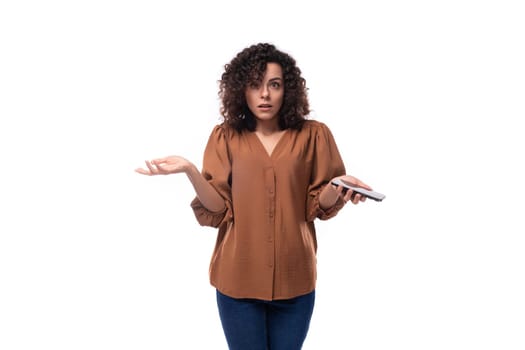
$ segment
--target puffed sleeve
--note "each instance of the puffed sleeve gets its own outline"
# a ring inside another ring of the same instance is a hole
[[[225,204],[225,209],[219,212],[213,212],[204,207],[197,196],[190,204],[200,225],[207,226],[218,227],[225,224],[233,219],[231,192],[231,164],[228,147],[226,128],[221,124],[216,126],[209,137],[207,145],[204,152],[202,172],[204,177],[216,190],[224,200]]]
[[[307,209],[306,217],[309,222],[314,221],[315,217],[325,220],[335,216],[344,205],[344,202],[340,197],[331,208],[324,210],[320,207],[319,198],[321,192],[331,179],[345,174],[345,167],[332,134],[328,127],[322,123],[317,123],[318,125],[314,133],[315,141],[315,146],[311,180],[308,189],[308,193],[306,211]]]

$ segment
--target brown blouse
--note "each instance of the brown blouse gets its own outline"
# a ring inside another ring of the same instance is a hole
[[[191,204],[199,224],[218,228],[218,235],[210,266],[210,282],[222,293],[235,298],[253,298],[265,300],[286,299],[309,293],[315,288],[316,276],[316,255],[317,245],[314,218],[326,219],[335,216],[345,203],[340,198],[331,209],[321,210],[318,195],[331,178],[345,174],[345,168],[332,134],[325,124],[308,119],[300,131],[287,129],[275,147],[270,156],[256,134],[248,131],[238,132],[222,124],[215,127],[210,136],[204,154],[202,174],[225,200],[225,209],[221,212],[212,212],[206,209],[196,197]]]

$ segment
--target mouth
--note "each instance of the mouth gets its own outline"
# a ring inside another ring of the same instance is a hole
[[[272,109],[272,105],[268,104],[260,104],[262,105],[258,105],[258,109],[262,111],[270,111]]]

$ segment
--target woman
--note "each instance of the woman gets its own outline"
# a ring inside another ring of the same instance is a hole
[[[230,349],[300,349],[307,333],[314,305],[316,274],[316,251],[317,247],[314,218],[327,219],[333,217],[349,201],[356,204],[366,199],[360,195],[329,184],[337,177],[354,185],[370,189],[367,185],[350,175],[345,175],[345,168],[337,147],[329,128],[322,123],[306,119],[309,112],[306,84],[294,59],[271,44],[262,43],[245,48],[227,65],[220,81],[221,113],[225,121],[214,127],[205,149],[202,173],[191,162],[179,156],[172,156],[145,162],[148,168],[138,168],[137,172],[146,175],[185,173],[195,189],[196,197],[191,204],[199,224],[218,228],[218,235],[210,266],[210,282],[217,290],[217,303],[222,324]]]

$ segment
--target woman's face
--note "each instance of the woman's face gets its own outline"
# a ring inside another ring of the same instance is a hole
[[[274,63],[268,63],[264,76],[260,84],[256,84],[247,86],[245,92],[245,96],[248,107],[255,117],[257,122],[272,121],[278,122],[278,113],[283,103],[284,91],[284,83],[281,65]]]

